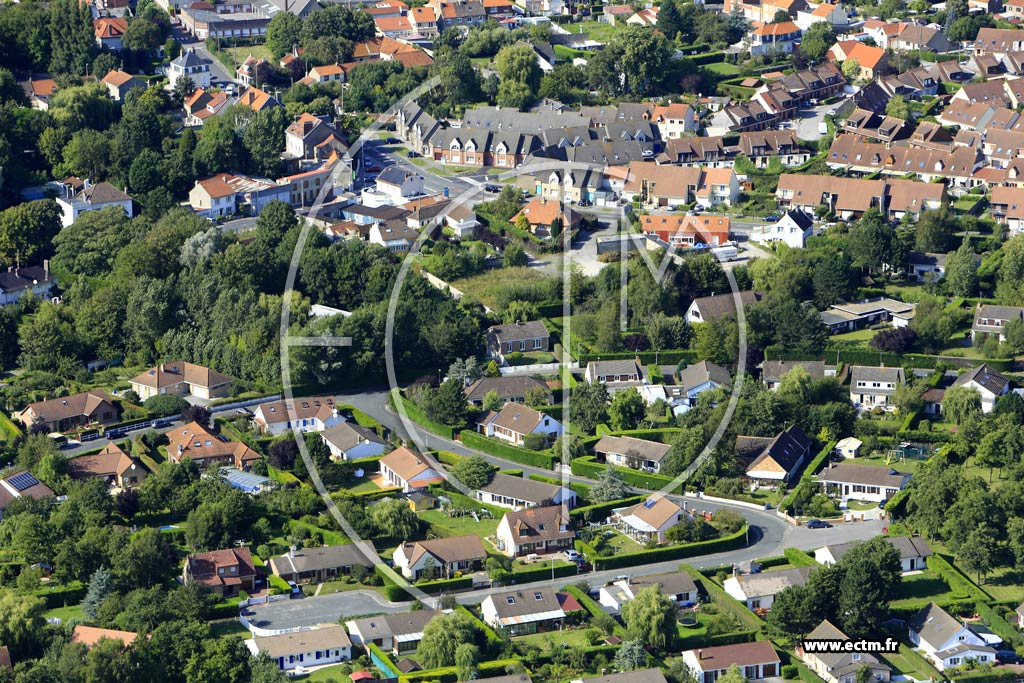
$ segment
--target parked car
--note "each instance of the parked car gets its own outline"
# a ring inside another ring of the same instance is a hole
[[[289,581],[288,583],[291,589],[289,596],[290,599],[294,599],[296,598],[303,597],[303,593],[301,587],[297,583],[293,581]]]
[[[769,215],[765,217],[765,221],[774,222],[776,222],[780,220],[779,216],[772,214],[774,215]]]
[[[593,202],[587,199],[582,199],[578,202],[578,206],[583,207],[589,207],[593,206]]]
[[[822,520],[817,519],[812,519],[806,523],[806,528],[813,529],[832,528],[832,524]]]
[[[566,549],[563,553],[566,558],[570,561],[577,562],[577,563],[581,562],[583,558],[576,550],[572,549]]]
[[[407,157],[410,158],[418,158],[422,155],[414,150],[409,150],[407,153]]]
[[[1002,664],[1018,664],[1024,661],[1014,650],[996,650],[996,660]]]
[[[395,137],[387,137],[384,142],[387,144],[400,144],[401,140]]]
[[[484,185],[484,190],[489,193],[501,193],[501,186],[497,184],[492,183],[488,183]]]
[[[368,173],[379,173],[384,169],[379,165],[373,164],[366,167],[365,170]]]

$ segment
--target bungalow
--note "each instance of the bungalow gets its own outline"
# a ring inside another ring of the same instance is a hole
[[[620,389],[639,385],[644,383],[644,375],[637,360],[609,360],[607,361],[589,361],[585,373],[585,380],[590,383],[599,382],[606,385],[610,392]]]
[[[395,565],[407,579],[414,581],[433,578],[452,578],[456,572],[466,573],[480,568],[488,556],[478,535],[466,535],[453,537],[444,537],[414,542],[405,542],[398,546],[393,553]]]
[[[184,562],[182,580],[185,586],[197,585],[210,590],[219,596],[228,597],[236,595],[241,591],[250,593],[254,592],[257,573],[254,566],[250,550],[247,546],[225,549],[202,553],[189,554]]]
[[[871,653],[853,652],[828,652],[810,651],[804,648],[801,641],[797,646],[796,651],[801,660],[816,674],[827,683],[854,683],[860,678],[862,670],[866,668],[870,674],[870,680],[880,683],[886,683],[891,680],[892,669]],[[850,638],[828,621],[824,620],[806,636],[804,640],[819,641],[846,641]]]
[[[130,380],[131,389],[137,393],[142,401],[156,395],[171,394],[182,396],[190,395],[200,399],[210,400],[229,396],[233,379],[227,376],[203,366],[181,361],[159,364]]]
[[[685,571],[679,571],[674,573],[640,577],[620,579],[599,589],[598,602],[614,614],[618,614],[625,603],[635,598],[640,591],[653,586],[658,586],[663,594],[667,595],[678,607],[685,607],[696,603],[698,598],[698,589],[692,578]]]
[[[284,399],[261,404],[255,410],[251,421],[254,429],[261,434],[276,436],[295,430],[303,433],[310,432],[320,432],[329,427],[345,420],[338,413],[333,397],[329,396],[314,396],[288,400]]]
[[[895,326],[899,326],[899,318],[906,317],[914,311],[916,304],[902,302],[886,297],[850,303],[833,304],[829,310],[823,311],[819,314],[822,324],[832,333],[850,331],[879,322],[893,321]]]
[[[340,625],[324,625],[319,627],[269,636],[257,636],[244,642],[253,655],[265,654],[283,671],[292,671],[300,667],[322,666],[350,660],[352,644],[344,628]]]
[[[42,268],[38,266],[20,267],[10,267],[6,270],[0,270],[0,307],[14,304],[30,293],[34,296],[41,298],[49,298],[52,290],[56,283],[56,278],[50,274],[49,260],[44,260]]]
[[[967,387],[976,390],[981,398],[982,412],[987,414],[994,409],[998,397],[1008,393],[1010,386],[1009,380],[1004,376],[991,368],[985,363],[959,375],[953,383],[954,387]]]
[[[498,525],[496,533],[496,546],[499,551],[508,557],[519,557],[532,554],[547,554],[560,552],[572,547],[575,534],[571,526],[566,506],[561,505],[541,506],[505,513]]]
[[[884,539],[888,542],[899,552],[901,560],[901,571],[904,573],[923,570],[927,565],[927,558],[934,554],[926,540],[920,537],[885,536]],[[815,560],[820,564],[833,564],[837,562],[851,549],[860,542],[850,542],[841,544],[825,546],[816,550],[814,554]]]
[[[671,450],[671,445],[629,436],[620,436],[604,435],[594,446],[595,454],[609,464],[623,466],[655,473],[659,472],[662,462]]]
[[[498,413],[492,412],[487,415],[477,424],[478,432],[517,445],[523,445],[528,434],[544,434],[550,442],[562,433],[563,425],[557,420],[541,412],[527,406],[515,403],[507,403]]]
[[[557,629],[566,615],[560,604],[559,597],[553,587],[544,586],[532,589],[514,590],[488,595],[481,603],[481,614],[484,622],[495,628],[503,629],[513,636]]]
[[[101,390],[94,390],[33,403],[13,415],[14,419],[21,423],[26,429],[43,429],[48,432],[63,432],[91,424],[107,424],[115,422],[119,419],[119,412],[106,392]]]
[[[91,478],[103,478],[109,486],[120,488],[130,488],[140,485],[145,479],[148,473],[145,467],[138,461],[130,456],[114,443],[108,443],[98,454],[86,455],[68,459],[67,464],[68,475],[73,479],[79,480]]]
[[[979,303],[975,310],[971,333],[972,341],[979,334],[997,334],[1001,342],[1006,341],[1004,327],[1011,321],[1019,321],[1024,320],[1024,308],[1017,307],[985,304]]]
[[[555,505],[559,506],[563,505],[571,509],[576,505],[576,493],[567,487],[500,473],[496,473],[490,482],[476,492],[476,497],[482,502],[516,511],[521,509]]]
[[[791,248],[803,248],[807,240],[812,234],[814,220],[812,216],[799,210],[788,210],[775,224],[753,227],[750,236],[751,241],[763,244],[769,244],[780,242]]]
[[[867,408],[880,407],[890,409],[890,401],[897,387],[906,382],[903,367],[887,368],[889,367],[853,366],[851,372],[851,401],[855,406]]]
[[[100,628],[87,626],[82,624],[76,624],[72,631],[70,642],[84,644],[86,648],[91,649],[103,639],[108,639],[118,641],[125,647],[133,644],[138,637],[138,633],[134,632]]]
[[[912,474],[899,472],[894,469],[849,463],[832,464],[817,475],[817,480],[822,486],[826,493],[831,493],[842,501],[855,500],[882,503],[907,486]]]
[[[522,353],[536,351],[548,351],[550,341],[550,334],[542,321],[517,321],[511,324],[496,325],[489,328],[486,333],[488,355],[504,363],[504,357],[511,353]]]
[[[687,309],[685,316],[687,322],[692,324],[705,322],[736,314],[735,294],[715,294],[708,296],[695,298]],[[759,292],[747,290],[740,292],[741,305],[747,307],[761,300],[762,296]]]
[[[321,439],[330,451],[332,459],[338,461],[352,460],[377,456],[385,452],[388,448],[388,443],[373,430],[347,421],[337,423],[321,432]]]
[[[761,609],[766,610],[771,608],[775,596],[786,588],[795,585],[805,585],[813,567],[798,567],[796,568],[770,571],[753,574],[735,574],[723,583],[724,590],[732,597],[745,604],[748,609],[753,610]]]
[[[3,511],[12,500],[24,497],[39,500],[54,497],[54,492],[45,484],[41,482],[26,470],[20,470],[0,479],[0,519],[2,519]]]
[[[262,459],[258,453],[241,441],[235,441],[214,432],[206,426],[194,421],[182,427],[177,427],[166,433],[169,441],[166,449],[171,461],[180,464],[186,457],[203,468],[214,466],[233,466],[240,470],[248,472],[254,463]]]
[[[433,610],[420,610],[407,612],[375,616],[344,622],[353,643],[364,646],[371,644],[376,645],[386,652],[391,652],[397,656],[409,654],[415,652],[422,637],[424,628],[440,612]]]
[[[391,486],[400,488],[406,493],[425,488],[432,484],[441,482],[444,478],[439,467],[435,467],[432,461],[425,456],[414,452],[405,447],[399,447],[379,460],[380,474],[384,481]]]
[[[821,379],[825,377],[835,377],[837,367],[826,365],[825,361],[809,360],[786,360],[770,361],[766,360],[762,365],[761,372],[761,380],[771,391],[776,391],[786,375],[798,367],[803,369],[811,379]]]
[[[859,455],[859,449],[863,446],[863,442],[855,437],[845,437],[837,442],[835,449],[835,453],[841,457],[853,459]]]
[[[732,382],[728,368],[703,360],[679,371],[678,378],[678,384],[682,392],[681,398],[686,405],[692,406],[696,404],[696,399],[701,393],[722,387],[731,388]]]
[[[353,567],[360,566],[371,570],[374,564],[370,558],[374,557],[375,553],[356,544],[302,548],[292,547],[286,554],[270,558],[269,563],[272,573],[284,580],[299,583],[321,583],[337,579],[338,577],[351,575]]]
[[[111,70],[100,80],[107,88],[108,92],[113,99],[118,102],[122,102],[131,88],[141,88],[145,89],[147,87],[145,82],[121,70]]]
[[[532,392],[536,394],[543,392],[545,399],[545,404],[550,404],[553,399],[552,391],[545,382],[531,377],[510,375],[497,377],[484,377],[474,381],[464,389],[468,402],[475,406],[482,406],[485,399],[490,392],[494,392],[502,403],[525,403],[527,393]]]
[[[926,658],[939,670],[961,666],[971,661],[981,664],[995,664],[995,651],[984,637],[976,632],[968,625],[955,618],[933,602],[916,614],[909,622],[909,640],[917,648],[923,651]]]
[[[810,451],[812,440],[804,434],[800,428],[794,425],[781,432],[767,443],[746,469],[746,476],[756,481],[776,484],[782,482],[792,482],[798,473]],[[742,438],[750,439],[759,437],[737,437],[738,442]]]
[[[683,659],[698,683],[714,683],[734,665],[738,666],[748,681],[758,681],[780,676],[781,668],[781,661],[770,641],[764,640],[754,642],[696,649],[683,652]]]
[[[642,503],[630,507],[615,509],[612,514],[620,531],[641,543],[651,542],[665,543],[667,531],[681,522],[688,513],[662,493],[654,493]]]

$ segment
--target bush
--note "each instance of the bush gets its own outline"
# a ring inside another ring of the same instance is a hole
[[[189,407],[188,402],[176,395],[165,394],[151,397],[144,402],[143,407],[153,415],[159,417],[163,417],[173,415],[180,415],[182,411]]]
[[[463,430],[460,434],[460,441],[468,447],[488,453],[492,455],[530,466],[551,470],[557,459],[552,453],[532,451],[486,437],[469,430]]]
[[[523,446],[528,450],[535,451],[541,451],[547,449],[549,445],[547,437],[545,434],[535,433],[531,433],[526,435],[525,434]]]
[[[781,667],[782,677],[786,679],[794,680],[799,678],[799,668],[795,665],[785,665]]]
[[[625,553],[603,558],[599,557],[591,558],[595,571],[628,567],[727,551],[744,546],[746,542],[746,527],[737,533],[716,539],[683,545],[657,548],[633,553]]]

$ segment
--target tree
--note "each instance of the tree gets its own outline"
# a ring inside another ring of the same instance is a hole
[[[101,567],[95,571],[90,579],[88,589],[82,604],[83,611],[87,618],[91,620],[96,619],[96,613],[99,607],[109,594],[114,591],[113,577],[105,567]]]
[[[573,422],[585,433],[593,433],[597,425],[607,418],[606,406],[608,402],[608,394],[606,386],[599,382],[579,382],[572,391],[569,409],[569,420]]]
[[[940,252],[945,253],[949,251],[955,232],[959,229],[957,225],[957,219],[947,207],[944,206],[938,209],[923,211],[915,229],[915,248],[923,252]]]
[[[684,31],[683,19],[675,0],[670,0],[663,3],[657,16],[656,27],[664,35],[673,40]]]
[[[434,395],[428,411],[432,419],[436,419],[447,425],[456,426],[463,424],[466,418],[466,401],[462,383],[450,378],[443,382]]]
[[[195,83],[190,76],[183,74],[177,78],[174,85],[173,94],[174,99],[178,101],[183,101],[189,97],[195,90]],[[275,15],[275,19],[278,16],[293,16],[288,14],[286,15]]]
[[[475,629],[468,617],[460,612],[453,611],[445,614],[440,614],[431,619],[423,629],[423,635],[418,648],[417,654],[423,666],[429,669],[456,665],[456,652],[460,645],[474,643]]]
[[[645,413],[645,405],[643,400],[636,388],[631,387],[614,394],[608,412],[612,428],[616,430],[628,430],[637,428]]]
[[[974,572],[977,577],[977,582],[981,584],[985,575],[995,566],[995,559],[998,554],[997,532],[988,525],[983,525],[970,532],[966,540],[960,547],[956,555],[957,559],[967,571]]]
[[[498,104],[522,109],[534,99],[539,88],[542,74],[532,47],[522,44],[504,46],[494,59],[495,68],[501,80],[498,92]]]
[[[88,5],[79,3],[75,0],[55,0],[49,4],[50,16],[51,52],[49,69],[56,74],[66,74],[78,77],[84,76],[96,48],[91,11]]]
[[[504,250],[503,257],[503,263],[504,267],[509,268],[525,266],[528,263],[529,259],[521,243],[514,241],[510,241]]]
[[[179,414],[189,405],[185,400],[178,396],[166,394],[152,396],[143,403],[143,407],[151,414],[160,417]]]
[[[896,239],[894,232],[877,209],[869,209],[850,231],[849,240],[853,265],[873,271],[880,269],[883,263],[888,263],[893,266],[894,254],[893,246]]]
[[[816,64],[824,60],[828,50],[835,42],[835,33],[828,21],[813,23],[803,34],[800,44],[800,51],[804,58],[811,64]]]
[[[877,631],[888,617],[889,602],[896,597],[901,581],[901,560],[897,549],[884,538],[877,537],[853,547],[840,561],[842,576],[840,583],[838,610],[844,632],[862,637]]]
[[[926,295],[920,298],[910,326],[917,333],[919,342],[926,353],[934,353],[943,347],[955,331],[957,324],[954,313],[945,310],[945,301],[938,297]]]
[[[869,342],[869,346],[880,351],[890,353],[901,354],[909,351],[917,340],[917,334],[912,328],[906,327],[888,329],[879,331]]]
[[[59,206],[52,200],[38,200],[18,204],[0,212],[0,262],[7,265],[14,265],[19,256],[23,265],[32,262],[37,254],[45,254],[47,247],[61,229],[61,215]]]
[[[719,676],[718,681],[724,683],[748,683],[748,679],[744,675],[738,664],[732,664],[726,672],[726,673]]]
[[[770,632],[791,639],[799,639],[815,628],[821,620],[821,616],[815,612],[815,601],[810,588],[806,585],[791,585],[776,595],[772,604],[772,608],[765,618]]]
[[[419,528],[419,519],[404,500],[388,499],[371,506],[369,510],[369,519],[380,535],[395,539],[403,539],[408,538],[415,534]]]
[[[590,498],[595,502],[599,503],[623,499],[629,495],[631,490],[629,486],[611,466],[608,466],[601,476],[597,483],[592,486]]]
[[[906,99],[901,95],[895,95],[889,102],[886,107],[886,115],[906,121],[910,119],[911,115],[909,105]]]
[[[460,461],[451,468],[451,474],[469,489],[474,490],[480,489],[487,485],[493,478],[496,468],[489,463],[481,456],[473,455]]]
[[[554,442],[553,447],[553,451],[556,457],[561,457],[563,461],[567,463],[573,460],[586,455],[586,449],[581,439],[572,433],[567,436],[563,435],[558,436]]]
[[[267,26],[266,35],[266,46],[276,61],[299,45],[302,33],[302,20],[290,12],[278,12],[271,20]]]
[[[40,638],[46,625],[43,613],[46,608],[45,599],[35,596],[20,596],[8,589],[0,589],[0,640],[10,648],[13,661],[17,661],[26,657],[31,653],[41,648]]]
[[[665,77],[672,56],[667,37],[657,32],[652,32],[640,26],[629,25],[622,31],[617,32],[609,45],[614,45],[621,39],[622,55],[620,63],[625,82],[627,92],[639,95],[646,94],[660,84]]]
[[[457,676],[460,681],[468,681],[477,678],[478,674],[476,667],[480,655],[478,646],[468,643],[462,643],[456,648],[455,655],[455,664],[457,671]]]
[[[976,295],[978,288],[978,274],[979,260],[970,245],[968,240],[964,240],[956,251],[947,254],[945,278],[950,293],[956,296],[969,297]]]
[[[981,414],[981,397],[977,390],[971,387],[963,386],[953,386],[946,390],[942,402],[942,413],[951,421],[958,425],[962,424],[972,417]]]
[[[615,666],[617,670],[621,672],[638,670],[646,667],[649,660],[649,656],[641,641],[637,640],[628,640],[623,642],[616,653],[615,660]]]
[[[841,68],[844,76],[850,81],[854,81],[860,79],[861,67],[859,61],[856,59],[848,59],[843,62]]]
[[[645,647],[666,651],[671,649],[678,634],[676,611],[673,601],[661,591],[660,586],[654,585],[643,589],[631,600],[622,606],[622,617],[626,627],[626,637],[631,640],[639,640]]]

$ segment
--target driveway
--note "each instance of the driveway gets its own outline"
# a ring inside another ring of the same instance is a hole
[[[297,628],[325,623],[337,623],[340,618],[348,618],[381,613],[395,613],[407,610],[410,603],[391,603],[375,592],[367,589],[293,599],[284,599],[245,608],[242,613],[254,626],[276,630]]]
[[[842,105],[842,101],[831,104],[822,104],[805,110],[801,110],[800,114],[800,118],[795,121],[797,125],[797,137],[802,140],[813,141],[820,139],[823,135],[819,132],[818,125],[825,120],[825,116],[827,112],[837,109]]]

